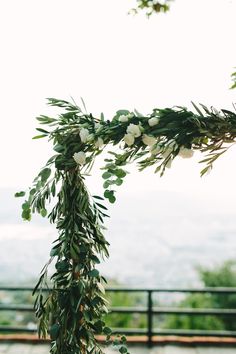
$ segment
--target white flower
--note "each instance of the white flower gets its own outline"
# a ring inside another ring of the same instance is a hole
[[[153,0],[153,4],[155,5],[158,4],[159,0]]]
[[[133,135],[129,133],[125,135],[124,136],[124,140],[127,145],[130,146],[134,144],[135,139],[134,135]]]
[[[122,122],[127,122],[129,118],[129,116],[127,115],[122,115],[119,117],[119,121]]]
[[[151,147],[152,146],[156,143],[156,138],[152,137],[153,136],[149,136],[145,134],[142,136],[142,140],[144,144]]]
[[[132,124],[129,124],[128,128],[127,126],[127,133],[133,135],[135,138],[140,136],[141,134],[140,128],[139,125]]]
[[[83,143],[86,143],[89,135],[89,133],[88,129],[84,128],[83,127],[80,131],[79,136],[80,134],[80,138]]]
[[[190,158],[194,155],[194,151],[190,149],[183,147],[181,147],[181,148],[178,155],[183,158]]]
[[[81,152],[74,153],[73,157],[76,163],[80,165],[84,165],[86,162],[86,154],[84,152],[80,151]]]
[[[152,7],[153,6],[153,2],[152,1],[148,1],[147,5],[149,6],[147,7]]]
[[[151,118],[148,120],[149,127],[150,125],[151,127],[157,125],[159,122],[159,118],[155,117]]]
[[[98,137],[97,141],[95,143],[95,147],[97,148],[101,148],[104,144],[103,139],[99,137]]]

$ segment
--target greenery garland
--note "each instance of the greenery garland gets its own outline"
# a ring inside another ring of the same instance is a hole
[[[45,265],[34,291],[37,295],[35,303],[36,314],[39,320],[39,335],[45,338],[49,332],[52,339],[50,353],[59,354],[100,354],[104,352],[96,339],[97,333],[106,335],[107,343],[113,343],[121,353],[128,353],[124,335],[112,340],[112,331],[102,320],[103,315],[108,312],[104,286],[105,280],[96,268],[102,258],[108,257],[108,243],[103,236],[104,218],[108,216],[104,198],[108,199],[111,203],[115,203],[115,187],[121,185],[127,172],[124,168],[128,163],[137,162],[140,170],[150,166],[155,166],[155,171],[163,175],[166,168],[170,168],[173,160],[177,157],[187,158],[192,157],[195,150],[205,153],[205,158],[200,162],[205,163],[201,176],[210,171],[215,160],[225,152],[236,140],[236,113],[226,110],[217,111],[213,108],[209,109],[202,105],[198,107],[194,105],[196,113],[181,107],[162,109],[154,109],[150,115],[145,116],[136,111],[119,110],[111,120],[105,120],[103,114],[99,119],[90,114],[85,113],[76,105],[63,100],[49,99],[49,105],[64,109],[62,113],[56,118],[41,116],[37,118],[40,124],[48,126],[49,130],[38,128],[39,134],[34,139],[48,137],[53,143],[55,154],[51,157],[35,179],[22,206],[22,218],[30,221],[32,213],[38,212],[44,217],[48,215],[49,221],[57,226],[58,236],[51,250],[49,262]],[[95,159],[108,145],[119,146],[114,151],[110,151],[103,168],[104,188],[104,197],[90,195],[85,185],[85,176],[90,171]],[[139,0],[134,13],[145,9],[147,16],[161,12],[168,12],[171,0]],[[51,278],[52,289],[46,292],[42,289],[48,285],[48,267],[55,258],[55,271]],[[236,87],[236,73],[232,73],[232,88]],[[23,197],[27,193],[19,192],[15,197]],[[56,197],[56,204],[47,212]]]
[[[195,150],[202,152],[207,156],[200,162],[205,164],[200,174],[203,175],[211,169],[214,161],[226,151],[236,140],[236,113],[226,110],[217,111],[213,108],[209,109],[202,105],[198,107],[194,105],[196,113],[183,107],[155,109],[148,115],[143,115],[137,111],[119,110],[111,120],[105,120],[103,113],[99,119],[83,111],[75,103],[49,98],[49,105],[58,107],[63,111],[55,118],[43,115],[37,118],[40,124],[48,128],[36,128],[39,133],[34,139],[46,137],[52,142],[55,153],[41,170],[27,193],[23,192],[16,193],[16,197],[27,196],[22,206],[22,216],[24,220],[31,220],[31,214],[37,212],[44,217],[48,215],[50,222],[56,225],[58,236],[51,250],[49,262],[44,267],[34,291],[37,295],[35,303],[36,314],[39,320],[39,336],[46,337],[49,331],[52,340],[51,353],[58,354],[92,353],[97,354],[104,352],[96,339],[96,334],[106,334],[108,344],[111,340],[112,330],[105,325],[101,317],[108,312],[104,286],[106,281],[96,268],[97,264],[108,255],[108,243],[103,236],[104,218],[108,216],[104,198],[108,199],[111,203],[115,203],[115,187],[121,185],[127,173],[124,166],[135,161],[140,170],[153,166],[162,176],[166,168],[170,168],[172,161],[177,157],[187,158],[192,157]],[[104,180],[104,197],[90,195],[85,185],[85,176],[90,171],[96,157],[103,151],[106,146],[115,146],[113,150],[108,152],[109,156],[105,160],[102,176]],[[55,271],[51,278],[52,289],[47,292],[43,291],[44,286],[48,286],[47,279],[48,266],[55,260]],[[114,339],[113,343],[121,353],[127,353],[124,336]],[[56,199],[55,205],[49,210],[49,215],[47,210]]]

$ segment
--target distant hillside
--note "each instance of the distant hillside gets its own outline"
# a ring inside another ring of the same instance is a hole
[[[225,259],[236,258],[236,218],[232,215],[223,215],[208,211],[189,198],[178,194],[159,192],[154,198],[151,192],[144,195],[131,195],[127,193],[128,197],[121,196],[116,205],[112,207],[110,211],[111,217],[107,222],[108,229],[106,233],[107,238],[110,243],[110,259],[101,265],[101,270],[105,275],[131,285],[156,286],[184,286],[197,284],[197,277],[194,267],[199,264],[208,265],[219,263]],[[8,189],[0,192],[1,201],[0,206],[0,283],[21,283],[37,277],[42,267],[48,258],[52,242],[56,236],[56,232],[53,226],[48,223],[47,219],[35,218],[31,223],[20,221],[20,201],[13,197],[15,190]]]

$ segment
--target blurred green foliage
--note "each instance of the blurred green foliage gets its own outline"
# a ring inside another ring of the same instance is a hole
[[[234,318],[230,316],[183,316],[171,315],[166,320],[164,324],[164,328],[181,329],[217,330],[236,330],[236,322]],[[226,261],[221,265],[213,269],[209,269],[202,267],[198,268],[199,275],[204,287],[236,287],[236,261]],[[186,296],[178,305],[179,307],[190,308],[197,308],[236,309],[236,294],[192,294]]]

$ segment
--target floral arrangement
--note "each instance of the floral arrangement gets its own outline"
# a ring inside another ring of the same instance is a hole
[[[36,119],[43,127],[37,128],[38,134],[34,139],[46,137],[53,143],[54,153],[36,177],[28,191],[16,193],[17,197],[26,197],[22,207],[22,218],[30,221],[32,213],[36,212],[49,218],[50,222],[56,225],[59,237],[54,241],[49,260],[43,269],[34,291],[36,295],[35,309],[39,322],[39,335],[45,338],[49,332],[51,339],[51,353],[58,354],[92,353],[96,354],[103,353],[102,347],[97,342],[96,335],[101,334],[106,335],[107,343],[113,343],[121,353],[128,353],[124,335],[114,339],[112,329],[107,327],[101,317],[108,312],[104,286],[106,281],[95,266],[108,256],[108,243],[103,236],[104,220],[108,215],[104,199],[112,203],[116,202],[115,189],[122,184],[127,173],[126,166],[135,161],[140,170],[153,166],[156,173],[164,174],[166,168],[170,168],[174,158],[191,158],[196,150],[206,155],[200,163],[204,163],[201,176],[210,171],[216,159],[224,153],[236,140],[236,116],[235,112],[194,105],[195,112],[182,107],[160,109],[156,108],[147,116],[136,111],[120,110],[110,120],[106,120],[103,115],[97,117],[85,112],[74,103],[50,98],[48,104],[57,107],[62,111],[57,117],[41,116]],[[95,160],[104,150],[106,155],[102,169],[104,196],[91,195],[86,187],[86,175],[90,172]],[[48,286],[48,268],[55,259],[55,270],[50,280],[51,287],[45,293],[44,288]]]

